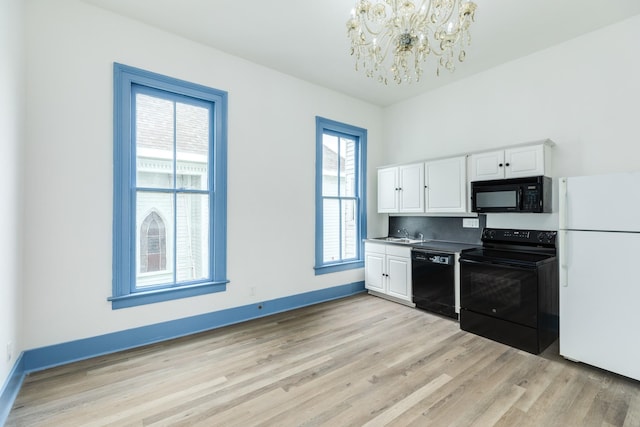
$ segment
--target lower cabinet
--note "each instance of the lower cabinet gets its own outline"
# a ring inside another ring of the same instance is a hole
[[[384,297],[409,305],[413,305],[412,300],[411,271],[411,248],[407,246],[403,246],[390,244],[382,244],[365,242],[365,287],[373,294]]]

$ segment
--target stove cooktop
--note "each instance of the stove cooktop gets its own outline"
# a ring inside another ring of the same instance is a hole
[[[461,258],[473,261],[506,263],[536,266],[552,261],[556,258],[555,255],[549,254],[522,251],[502,250],[483,248],[479,248],[462,252]]]

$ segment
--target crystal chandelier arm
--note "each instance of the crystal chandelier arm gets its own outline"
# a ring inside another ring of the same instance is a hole
[[[419,8],[418,9],[418,14],[422,15],[426,19],[429,17],[432,12],[433,4],[433,0],[422,0]]]

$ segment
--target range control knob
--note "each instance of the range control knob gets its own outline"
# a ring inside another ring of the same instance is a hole
[[[554,232],[540,232],[537,237],[538,239],[538,241],[549,243],[554,239],[556,233]]]
[[[489,230],[485,229],[483,233],[483,238],[488,239],[494,239],[496,234],[495,230]]]

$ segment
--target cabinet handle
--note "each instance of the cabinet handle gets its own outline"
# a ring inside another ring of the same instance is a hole
[[[506,163],[505,166],[508,166],[506,167],[510,166],[510,163]]]
[[[503,167],[503,163],[499,163],[499,167]]]
[[[402,188],[397,189],[401,191],[402,191]]]

